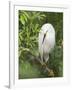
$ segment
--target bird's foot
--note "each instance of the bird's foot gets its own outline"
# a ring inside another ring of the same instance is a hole
[[[53,77],[54,77],[54,73],[53,70],[50,69],[49,73],[48,71],[48,76]]]

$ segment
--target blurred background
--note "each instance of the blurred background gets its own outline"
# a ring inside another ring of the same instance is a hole
[[[62,77],[63,75],[63,13],[59,12],[58,13],[56,12],[47,12],[31,11],[19,10],[18,15],[19,28],[18,37],[18,48],[19,56],[18,54],[19,62],[19,79],[32,78],[42,78],[51,77],[47,75],[49,74],[48,73],[36,59],[36,56],[37,58],[39,54],[38,49],[38,38],[39,32],[41,28],[42,25],[46,23],[51,23],[55,29],[56,37],[56,42],[55,47],[51,54],[50,53],[50,57],[48,63],[48,67],[53,70],[54,74],[54,77]]]

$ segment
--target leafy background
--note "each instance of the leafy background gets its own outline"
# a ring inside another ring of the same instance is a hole
[[[49,77],[48,74],[48,73],[42,66],[35,58],[38,57],[39,54],[38,49],[38,36],[41,26],[46,23],[50,23],[54,26],[56,35],[56,43],[55,47],[53,51],[50,55],[50,57],[48,63],[47,62],[48,67],[52,69],[54,73],[54,77],[62,77],[63,75],[63,13],[53,12],[45,12],[33,11],[29,11],[19,10],[18,15],[19,28],[18,37],[18,48],[19,56],[18,54],[19,62],[19,79],[32,78],[36,78]]]

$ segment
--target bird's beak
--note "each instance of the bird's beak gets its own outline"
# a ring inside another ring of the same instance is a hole
[[[44,32],[44,35],[42,43],[42,45],[44,41],[47,33],[48,32],[47,30],[45,34]]]

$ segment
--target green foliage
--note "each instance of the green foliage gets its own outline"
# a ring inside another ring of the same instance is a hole
[[[18,44],[19,49],[18,47],[19,53],[19,77],[20,79],[27,78],[35,78],[48,77],[48,74],[44,69],[39,63],[39,62],[35,60],[35,57],[38,56],[39,52],[38,54],[38,36],[41,26],[46,23],[50,23],[54,26],[56,34],[56,43],[55,48],[51,54],[50,53],[50,58],[48,62],[48,64],[49,68],[50,68],[54,71],[55,77],[59,77],[63,76],[63,46],[62,48],[63,40],[63,13],[46,12],[30,11],[19,10],[19,29],[18,40],[19,46]]]

